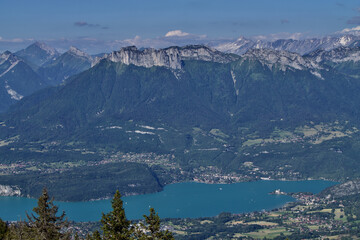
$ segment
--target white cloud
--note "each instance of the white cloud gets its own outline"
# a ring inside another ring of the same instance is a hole
[[[183,32],[180,30],[172,30],[174,31],[170,31],[165,34],[165,37],[183,37],[188,36],[191,34],[184,32]]]
[[[24,40],[20,38],[14,38],[16,39],[11,39],[10,41],[15,43],[19,43],[24,42]]]
[[[133,38],[131,39],[126,39],[121,41],[121,39],[119,42],[125,43],[129,45],[135,45],[135,46],[140,44],[142,41],[141,37],[138,35]]]
[[[278,33],[266,35],[259,35],[251,37],[252,39],[256,40],[271,41],[275,41],[281,39],[289,39],[298,40],[305,37],[305,34],[303,33],[295,33],[281,32],[283,33]]]
[[[28,41],[27,39],[17,38],[9,39],[5,39],[1,37],[0,36],[0,41],[10,43],[22,43]]]
[[[339,32],[342,33],[349,33],[355,31],[360,31],[360,25],[352,28],[346,28]]]
[[[138,47],[142,47],[161,48],[172,46],[182,46],[192,44],[206,44],[209,40],[206,35],[199,35],[188,33],[183,32],[180,30],[175,30],[167,33],[166,35],[153,38],[141,38],[140,36],[136,36],[133,38],[122,40],[117,40],[115,45],[119,48],[125,46],[134,45]]]

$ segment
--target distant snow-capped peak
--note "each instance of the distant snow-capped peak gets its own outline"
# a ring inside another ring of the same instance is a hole
[[[224,52],[235,53],[240,55],[243,54],[249,49],[255,46],[256,43],[253,41],[244,37],[239,37],[236,41],[232,42],[227,42],[219,45],[215,47],[218,50]]]

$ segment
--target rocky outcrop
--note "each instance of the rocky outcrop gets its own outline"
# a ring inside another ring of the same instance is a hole
[[[352,47],[354,48],[346,47],[338,47],[340,48],[333,49],[329,51],[322,50],[318,50],[313,52],[306,56],[309,58],[312,58],[314,61],[319,62],[327,61],[337,63],[348,62],[352,61],[353,62],[359,62],[360,60],[360,47]]]
[[[0,186],[0,196],[20,196],[21,194],[21,192],[19,188],[15,186],[1,185]]]
[[[337,185],[330,187],[324,190],[320,193],[319,192],[319,196],[329,198],[340,198],[346,196],[354,195],[356,194],[360,194],[360,179],[358,180],[353,180]]]
[[[263,65],[267,65],[271,70],[274,65],[279,66],[280,70],[284,71],[289,68],[300,70],[309,69],[319,69],[321,68],[316,62],[309,59],[303,57],[298,54],[285,51],[279,51],[268,49],[250,49],[247,53],[243,55],[242,61],[245,61],[247,59],[252,59],[260,61]]]
[[[77,57],[83,58],[88,61],[91,62],[93,61],[92,57],[86,53],[80,50],[75,47],[71,46],[69,50],[68,49],[67,53]]]
[[[133,46],[123,48],[119,51],[113,52],[95,60],[94,65],[103,59],[107,59],[113,62],[120,62],[128,65],[133,64],[137,66],[141,66],[149,68],[153,66],[160,66],[167,67],[173,69],[182,69],[182,60],[197,60],[217,62],[222,63],[226,63],[237,60],[239,57],[235,55],[229,54],[225,54],[219,51],[200,45],[190,45],[192,46],[180,47],[171,47],[163,49],[157,49],[149,48],[142,50],[140,50]]]

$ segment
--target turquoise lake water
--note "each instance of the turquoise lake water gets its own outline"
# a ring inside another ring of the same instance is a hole
[[[124,205],[128,219],[141,219],[143,214],[148,214],[150,207],[154,207],[161,218],[189,218],[213,216],[217,215],[222,212],[240,213],[273,209],[281,206],[290,201],[295,201],[292,197],[281,195],[271,195],[268,193],[280,188],[283,192],[310,192],[317,193],[326,188],[336,184],[335,182],[316,180],[309,181],[264,181],[248,182],[229,184],[207,184],[190,182],[173,184],[166,186],[162,192],[151,194],[123,197]],[[110,200],[97,200],[99,201],[77,202],[55,202],[59,207],[60,211],[65,211],[69,220],[78,221],[97,221],[101,219],[101,212],[107,213],[112,210]],[[0,197],[0,216],[3,220],[12,221],[23,219],[26,217],[25,212],[31,213],[32,208],[37,205],[37,200],[33,199],[18,197]]]

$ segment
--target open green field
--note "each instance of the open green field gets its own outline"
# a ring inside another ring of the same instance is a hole
[[[262,239],[265,237],[271,239],[272,239],[283,234],[286,236],[286,235],[290,235],[291,233],[287,231],[285,227],[279,227],[275,228],[269,229],[264,229],[257,231],[243,234],[243,236],[246,236],[251,237],[257,239]]]

